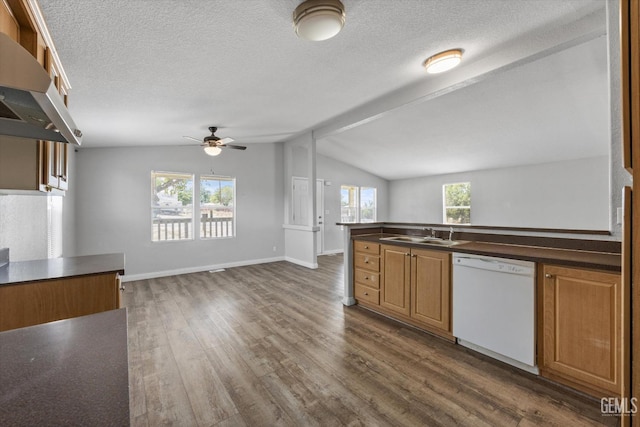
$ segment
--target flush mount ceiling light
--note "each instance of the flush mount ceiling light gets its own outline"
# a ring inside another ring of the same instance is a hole
[[[423,63],[428,73],[433,74],[444,72],[453,68],[460,64],[462,56],[462,49],[452,49],[437,54],[430,57]]]
[[[333,37],[339,33],[343,27],[345,22],[345,10],[343,4],[338,0],[306,0],[297,7],[293,13],[293,23],[295,31],[298,37],[308,40],[315,41],[322,41]]]
[[[206,146],[204,149],[205,153],[208,155],[212,156],[216,156],[220,154],[222,150],[221,149],[220,147],[214,146]]]

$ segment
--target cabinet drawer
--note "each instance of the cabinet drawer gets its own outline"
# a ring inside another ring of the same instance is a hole
[[[360,284],[374,288],[379,290],[379,280],[381,274],[363,270],[357,269],[355,271],[355,277],[354,281],[356,284]]]
[[[358,253],[354,253],[354,263],[355,267],[372,271],[376,272],[380,272],[380,259],[379,257],[366,254]]]
[[[379,290],[370,288],[356,283],[355,288],[355,296],[356,300],[364,301],[375,304],[379,304]]]
[[[354,241],[354,252],[361,252],[371,254],[379,255],[380,251],[380,246],[378,243],[374,243],[363,241]]]

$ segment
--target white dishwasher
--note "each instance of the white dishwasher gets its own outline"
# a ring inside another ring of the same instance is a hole
[[[536,364],[535,327],[535,264],[531,262],[459,253],[453,253],[453,334],[460,344],[532,373],[539,374]]]

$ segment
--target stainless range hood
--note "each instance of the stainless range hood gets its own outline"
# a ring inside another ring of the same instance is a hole
[[[5,34],[0,33],[0,135],[7,135],[39,140],[56,141],[81,145],[82,132],[77,128],[67,109],[61,96],[48,74],[29,52]]]

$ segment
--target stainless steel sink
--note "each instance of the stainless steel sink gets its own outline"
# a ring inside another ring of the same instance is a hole
[[[410,236],[396,236],[392,237],[388,237],[382,238],[380,240],[390,241],[394,241],[412,243],[432,245],[442,246],[446,247],[453,246],[463,243],[467,243],[465,241],[445,240],[440,238],[432,237]]]

